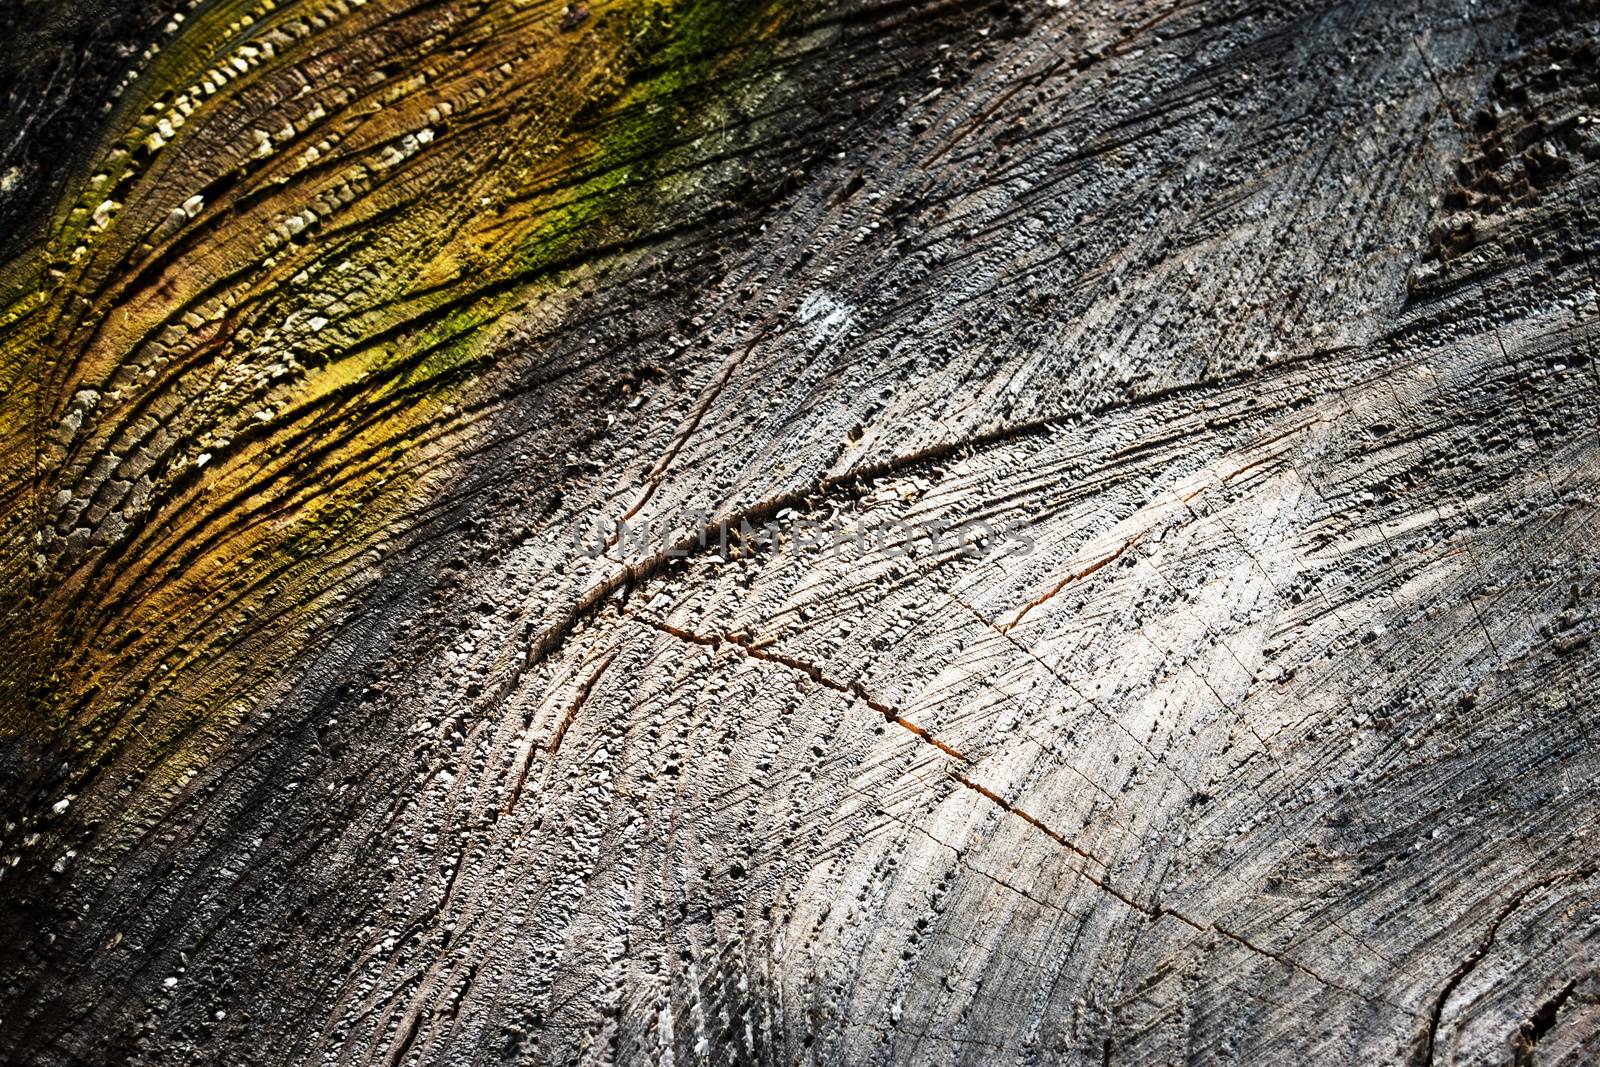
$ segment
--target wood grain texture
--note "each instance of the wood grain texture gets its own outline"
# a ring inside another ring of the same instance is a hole
[[[22,226],[0,275],[0,705],[0,1061],[24,1063],[1589,1063],[1600,1057],[1600,643],[1600,275],[1600,7],[1592,3],[1019,3],[990,0],[210,0],[133,8],[122,23],[29,22],[7,51],[6,217]],[[28,53],[87,33],[81,62]]]

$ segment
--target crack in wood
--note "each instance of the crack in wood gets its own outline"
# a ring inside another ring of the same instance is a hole
[[[1535,893],[1571,881],[1590,877],[1600,868],[1591,867],[1563,871],[1534,881],[1514,892],[1491,920],[1481,940],[1450,974],[1429,1008],[1426,1027],[1418,1038],[1411,1061],[1420,1067],[1434,1063],[1436,1041],[1444,1010],[1451,996],[1482,961],[1493,946],[1500,927],[1513,914]]]
[[[962,763],[970,763],[967,756],[908,718],[898,710],[876,699],[858,682],[841,682],[826,675],[820,666],[775,651],[742,635],[724,634],[708,636],[674,626],[658,619],[642,617],[641,621],[655,629],[683,641],[715,649],[725,644],[751,659],[778,664],[803,675],[826,688],[856,699],[882,716],[885,722],[902,728],[945,755]]]

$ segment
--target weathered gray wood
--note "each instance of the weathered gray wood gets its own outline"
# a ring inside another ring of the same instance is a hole
[[[788,6],[425,2],[217,3],[190,8],[103,117],[82,124],[62,194],[4,272],[4,620],[0,978],[0,1060],[25,1063],[1588,1063],[1600,1056],[1600,752],[1596,748],[1600,369],[1596,369],[1600,11],[1594,4],[811,3]],[[718,523],[834,523],[863,539],[826,552],[794,542],[717,551]],[[904,523],[950,531],[981,519],[998,533],[974,551],[949,534],[899,551]],[[39,84],[45,66],[14,62],[33,101],[101,92]],[[175,129],[176,95],[223,71]]]

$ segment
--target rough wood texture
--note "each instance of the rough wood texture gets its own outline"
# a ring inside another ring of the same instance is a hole
[[[1600,276],[1600,5],[1593,3],[1043,3],[978,0],[594,0],[149,0],[108,21],[11,2],[2,218],[16,225],[0,285],[0,589],[8,654],[0,664],[0,1061],[11,1063],[1569,1063],[1600,1059],[1600,642]],[[857,533],[836,550],[794,538],[719,548],[720,523],[795,532],[808,520]],[[994,536],[976,546],[937,532],[980,520]]]

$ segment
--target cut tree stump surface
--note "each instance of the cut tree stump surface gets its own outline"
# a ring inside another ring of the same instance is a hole
[[[0,1061],[21,1064],[753,1064],[1590,1063],[1600,1060],[1600,313],[1600,3],[1030,3],[983,0],[278,0],[46,5],[13,0],[0,207],[11,229],[0,274],[0,900]]]

